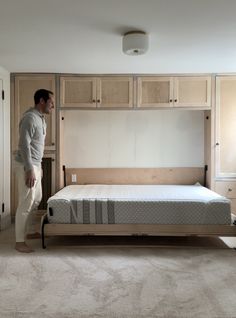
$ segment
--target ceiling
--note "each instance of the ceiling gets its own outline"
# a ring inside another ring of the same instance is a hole
[[[12,72],[54,72],[77,73],[165,73],[218,72],[236,72],[236,0],[19,0],[0,0],[0,65]],[[150,48],[147,54],[140,56],[127,56],[122,53],[122,35],[125,31],[140,29],[150,33]]]

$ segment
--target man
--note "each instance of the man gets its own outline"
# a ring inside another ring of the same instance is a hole
[[[44,144],[46,133],[46,124],[44,114],[50,114],[54,106],[54,101],[53,92],[44,89],[40,89],[35,92],[34,97],[35,106],[24,113],[19,125],[19,145],[15,160],[16,160],[16,174],[18,181],[19,202],[16,213],[15,226],[16,242],[15,249],[20,252],[29,253],[34,251],[25,243],[25,239],[27,224],[31,215],[33,210],[37,208],[42,198],[41,179],[41,164],[44,151]]]

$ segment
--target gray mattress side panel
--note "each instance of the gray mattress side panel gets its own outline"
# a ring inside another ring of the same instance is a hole
[[[52,200],[48,202],[48,218],[50,223],[68,223],[91,224],[174,224],[178,225],[183,224],[223,224],[221,225],[231,224],[231,218],[230,205],[228,201],[220,201],[208,203],[201,202],[175,201],[162,201],[158,202],[152,201],[139,202],[135,201],[90,200],[74,200],[70,202],[67,200]],[[49,207],[52,208],[53,213],[51,216],[49,212]]]

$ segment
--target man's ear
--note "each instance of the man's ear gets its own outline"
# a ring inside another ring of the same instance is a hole
[[[43,98],[40,98],[40,104],[45,104],[45,102]]]

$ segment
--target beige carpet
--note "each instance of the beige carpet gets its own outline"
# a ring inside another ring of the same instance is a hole
[[[205,243],[201,240],[193,243],[193,248],[187,239],[185,247],[176,248],[176,241],[172,240],[173,245],[168,245],[164,248],[158,247],[158,239],[152,244],[142,246],[142,238],[138,243],[128,241],[129,246],[121,246],[125,242],[114,238],[110,247],[111,240],[103,241],[104,246],[97,243],[96,238],[79,240],[75,243],[80,246],[68,245],[69,241],[63,241],[67,243],[62,247],[63,239],[50,241],[47,250],[42,250],[38,241],[30,241],[37,251],[30,255],[21,255],[12,249],[13,241],[12,232],[0,233],[0,318],[49,318],[53,317],[60,318],[107,317],[128,318],[151,317],[180,318],[229,318],[236,317],[236,252],[218,241]],[[161,238],[160,245],[165,245],[165,241]],[[184,245],[183,239],[180,245]],[[167,239],[168,244],[172,241]]]

